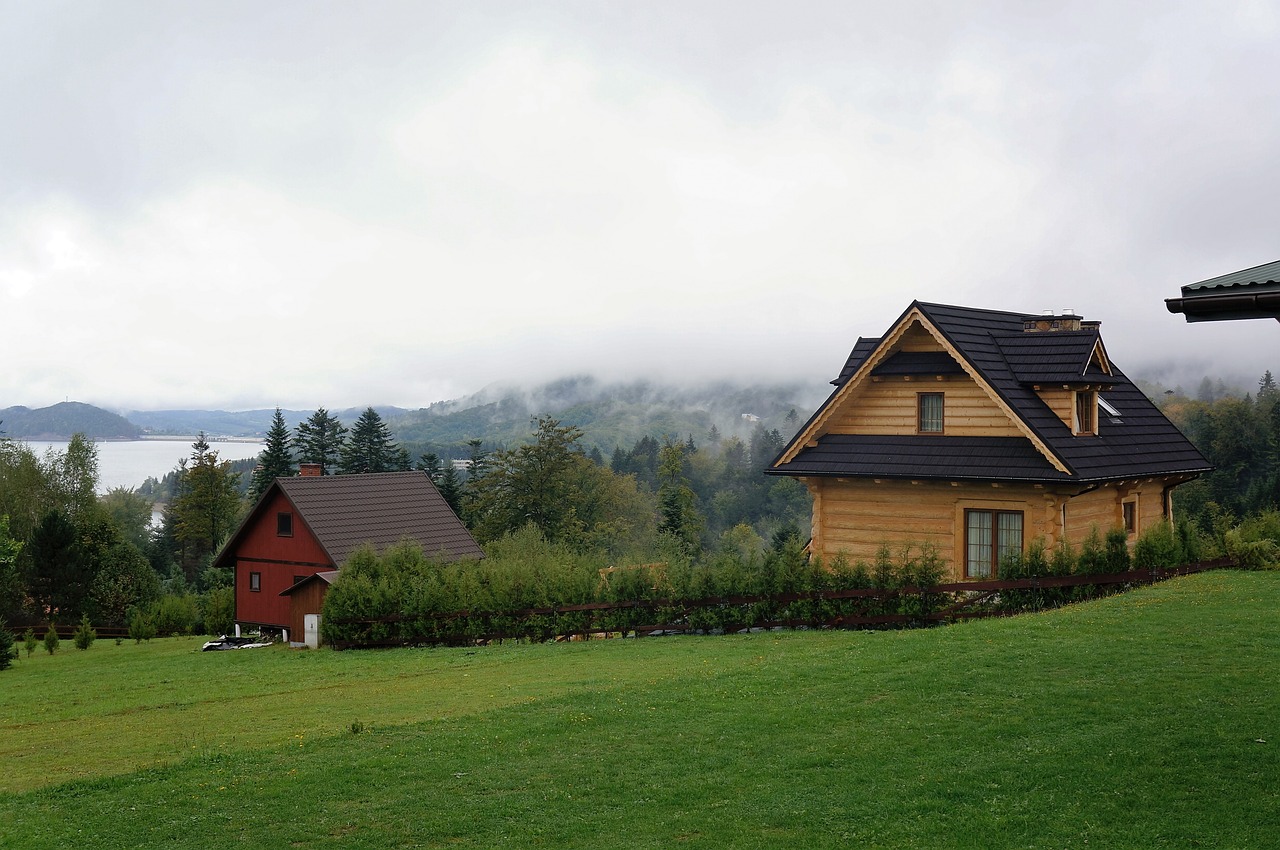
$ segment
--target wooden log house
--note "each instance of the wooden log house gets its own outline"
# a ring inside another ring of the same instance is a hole
[[[1123,527],[1132,539],[1153,523],[1172,516],[1172,490],[1211,468],[1202,455],[1109,359],[1097,324],[1075,315],[1035,315],[914,302],[882,337],[857,340],[831,395],[767,469],[768,474],[792,476],[805,483],[814,500],[811,551],[828,559],[842,552],[851,558],[870,560],[885,543],[895,552],[905,545],[933,544],[947,562],[954,580],[995,578],[1001,558],[1040,537],[1051,548],[1063,540],[1079,545],[1092,531]]]

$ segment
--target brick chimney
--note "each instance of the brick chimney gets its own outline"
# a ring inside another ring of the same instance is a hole
[[[323,468],[321,464],[317,463],[300,463],[298,475],[301,477],[318,477],[323,475]]]

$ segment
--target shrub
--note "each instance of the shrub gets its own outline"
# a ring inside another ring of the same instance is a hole
[[[10,667],[13,660],[18,656],[14,647],[15,639],[13,634],[8,628],[4,620],[0,618],[0,671]]]
[[[73,636],[74,645],[81,650],[85,650],[89,648],[96,639],[96,631],[92,628],[87,614],[84,614]]]
[[[60,645],[60,641],[55,626],[51,622],[43,639],[43,645],[47,653],[50,655],[54,654]]]
[[[156,636],[157,631],[154,621],[148,614],[141,610],[135,609],[129,619],[128,625],[129,635],[137,643],[148,641]]]
[[[1138,538],[1134,545],[1133,556],[1133,564],[1136,569],[1153,569],[1174,567],[1184,561],[1182,547],[1173,527],[1166,519],[1147,528]]]
[[[188,592],[180,595],[166,595],[150,606],[149,615],[155,629],[155,633],[161,636],[192,634],[199,620],[199,615],[196,597]]]
[[[209,590],[201,599],[201,610],[205,634],[212,635],[227,634],[231,632],[234,624],[234,589],[230,585]]]
[[[39,645],[39,641],[35,634],[33,628],[30,627],[24,632],[23,637],[24,646],[26,650],[27,656],[29,659]]]

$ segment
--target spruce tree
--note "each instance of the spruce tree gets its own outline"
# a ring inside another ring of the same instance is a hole
[[[73,640],[76,647],[81,650],[88,649],[96,639],[96,632],[92,627],[87,614],[83,615],[76,631],[73,636]]]
[[[308,418],[297,426],[293,443],[298,463],[319,463],[323,473],[328,474],[336,470],[347,430],[336,417],[330,415],[326,409],[320,408]]]
[[[387,425],[372,407],[367,407],[352,427],[349,439],[341,448],[339,474],[357,474],[396,471],[407,465],[408,455],[393,442]]]
[[[444,466],[444,468],[437,483],[438,489],[441,495],[455,513],[461,517],[462,509],[463,485],[462,480],[452,462]]]
[[[433,484],[439,485],[443,471],[442,463],[438,455],[431,452],[421,454],[417,467],[418,470],[425,471]]]
[[[8,629],[5,621],[0,618],[0,670],[4,670],[11,666],[13,660],[17,657],[17,653],[15,649],[15,638],[12,632]]]
[[[256,502],[276,478],[292,476],[296,470],[290,449],[291,439],[280,408],[276,407],[271,427],[267,432],[264,449],[259,455],[258,464],[253,473],[249,496],[251,501]]]

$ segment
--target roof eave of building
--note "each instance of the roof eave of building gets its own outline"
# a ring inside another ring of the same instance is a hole
[[[1169,313],[1183,314],[1188,322],[1233,320],[1255,318],[1271,318],[1280,319],[1280,291],[1248,292],[1229,292],[1164,299]]]

